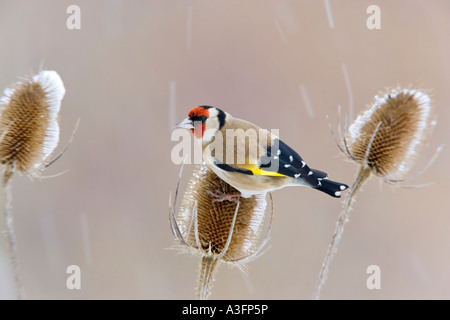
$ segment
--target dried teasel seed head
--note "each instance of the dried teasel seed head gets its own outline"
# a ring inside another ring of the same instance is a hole
[[[244,264],[261,255],[261,250],[267,242],[270,229],[270,224],[264,240],[260,242],[260,237],[267,203],[265,194],[255,195],[249,198],[242,198],[237,190],[222,180],[203,163],[194,173],[185,192],[177,219],[175,219],[174,210],[176,203],[176,195],[174,205],[170,207],[170,219],[172,230],[178,241],[182,246],[201,255],[200,274],[198,280],[197,299],[206,299],[210,293],[215,273],[220,262],[225,262],[243,268]]]
[[[230,263],[240,263],[259,250],[260,238],[267,203],[265,194],[255,195],[249,198],[234,197],[240,192],[222,180],[206,166],[202,164],[194,173],[185,192],[177,220],[178,225],[186,243],[194,249],[213,255],[221,255],[221,260]],[[217,199],[224,195],[232,195],[230,199],[221,201]],[[227,240],[231,233],[231,241]]]
[[[58,144],[59,136],[58,116],[65,89],[60,76],[54,71],[42,71],[32,77],[19,82],[4,90],[4,95],[0,100],[0,162],[6,166],[12,172],[16,171],[27,174],[34,174],[45,165],[48,158]]]
[[[366,169],[377,175],[387,179],[403,177],[411,168],[430,131],[432,117],[430,97],[421,90],[396,88],[382,95],[375,96],[375,102],[366,110],[362,112],[350,126],[346,135],[347,150],[351,159],[357,162]]]

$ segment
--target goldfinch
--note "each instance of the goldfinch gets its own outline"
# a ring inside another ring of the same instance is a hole
[[[190,129],[202,146],[203,158],[208,167],[214,171],[220,178],[238,190],[242,195],[238,195],[247,198],[253,195],[271,191],[289,186],[307,186],[326,193],[331,196],[339,198],[342,191],[349,187],[345,184],[329,180],[326,173],[309,167],[299,154],[273,134],[247,121],[236,118],[218,108],[207,106],[198,106],[191,109],[186,119],[178,123],[175,127]]]

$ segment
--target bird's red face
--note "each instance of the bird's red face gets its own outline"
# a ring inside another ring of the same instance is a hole
[[[194,135],[198,139],[202,139],[202,142],[205,143],[212,140],[220,129],[224,126],[227,116],[225,112],[217,108],[209,106],[197,106],[190,110],[187,118],[176,125],[176,127],[181,128],[190,129]]]
[[[189,118],[193,123],[194,128],[190,129],[196,138],[202,138],[206,128],[206,121],[209,117],[210,116],[209,112],[209,108],[201,107],[194,107],[189,113]]]
[[[202,138],[204,133],[206,129],[206,122],[210,116],[210,111],[211,107],[205,106],[197,106],[190,110],[188,114],[188,118],[180,122],[175,126],[182,128],[190,129],[196,138]]]

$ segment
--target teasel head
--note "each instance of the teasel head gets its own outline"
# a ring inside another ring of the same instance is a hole
[[[349,126],[345,140],[345,152],[349,158],[357,163],[363,168],[380,177],[385,181],[398,181],[405,178],[410,171],[431,132],[432,127],[436,123],[433,119],[430,97],[423,91],[415,89],[408,89],[396,88],[384,94],[376,95],[374,103],[366,110],[360,114],[354,122]]]
[[[49,162],[49,157],[59,142],[59,133],[58,116],[65,89],[60,76],[54,71],[44,70],[33,76],[22,80],[5,89],[0,101],[0,163],[4,165],[4,180],[8,180],[14,172],[30,175],[37,175]]]
[[[407,89],[398,87],[381,94],[376,95],[373,103],[357,117],[349,127],[345,126],[345,132],[343,136],[339,126],[339,136],[341,140],[337,147],[352,161],[358,164],[359,170],[343,204],[343,207],[338,219],[331,243],[323,264],[313,298],[319,299],[322,288],[326,280],[331,261],[336,251],[346,223],[349,217],[349,213],[356,194],[371,175],[377,176],[387,183],[398,185],[420,174],[428,168],[442,150],[441,145],[427,166],[417,174],[407,177],[431,133],[433,127],[436,123],[433,116],[430,96],[422,90],[414,89]]]
[[[272,216],[264,240],[261,236],[264,228],[264,220],[267,204],[266,198],[268,194],[261,194],[246,198],[239,197],[239,192],[221,179],[204,164],[196,169],[187,186],[177,217],[175,217],[175,211],[177,192],[175,196],[174,205],[169,207],[170,223],[179,248],[202,257],[200,264],[200,274],[198,279],[197,298],[202,300],[207,299],[210,294],[215,273],[219,264],[223,262],[245,271],[246,264],[263,254],[268,241]]]

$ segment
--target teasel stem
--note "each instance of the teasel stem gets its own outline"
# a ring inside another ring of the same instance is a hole
[[[198,281],[199,285],[197,289],[197,300],[206,300],[210,294],[212,287],[212,283],[214,282],[214,278],[215,272],[221,260],[216,256],[212,255],[203,256],[200,265],[200,273]]]
[[[320,299],[321,292],[328,277],[329,270],[333,259],[343,234],[345,225],[348,221],[351,208],[355,198],[356,194],[371,175],[371,169],[368,167],[361,166],[351,187],[348,191],[341,211],[338,218],[331,242],[322,265],[317,284],[316,285],[313,296],[313,300],[317,300]]]
[[[11,204],[12,200],[11,184],[9,183],[13,174],[11,166],[6,165],[4,169],[2,182],[1,195],[1,222],[3,226],[2,230],[3,236],[7,237],[9,255],[10,261],[13,269],[14,277],[14,282],[16,294],[17,299],[21,300],[24,296],[20,278],[19,266],[18,259],[16,238],[13,225],[12,208]]]

